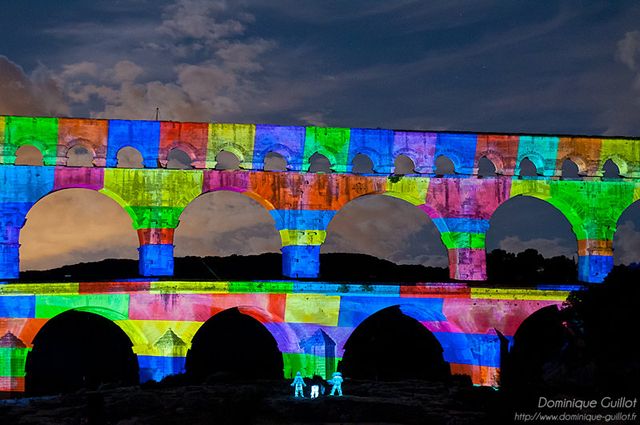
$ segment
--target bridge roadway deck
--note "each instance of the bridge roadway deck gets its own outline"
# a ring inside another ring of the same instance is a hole
[[[203,323],[219,312],[234,308],[258,320],[273,336],[283,357],[285,377],[290,377],[298,371],[308,376],[318,373],[326,376],[336,369],[344,353],[345,344],[355,328],[372,315],[384,309],[397,306],[404,314],[417,320],[434,334],[442,347],[444,359],[450,364],[452,373],[469,375],[475,384],[497,386],[500,365],[500,344],[496,329],[511,339],[523,321],[539,309],[553,305],[560,306],[568,297],[571,287],[519,288],[473,287],[463,283],[421,283],[413,285],[285,281],[206,282],[145,279],[113,282],[40,283],[11,283],[0,286],[0,336],[0,383],[0,391],[18,393],[25,391],[25,363],[35,337],[49,320],[69,310],[75,310],[97,314],[116,323],[131,340],[133,352],[138,356],[141,382],[183,372],[187,354],[194,336]]]

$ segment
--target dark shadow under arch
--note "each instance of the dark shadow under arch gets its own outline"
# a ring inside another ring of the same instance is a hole
[[[123,385],[133,385],[139,382],[137,358],[131,349],[132,343],[124,332],[113,322],[96,314],[78,311],[68,311],[53,318],[47,322],[35,337],[33,349],[27,357],[25,385],[27,394],[36,395],[75,391],[82,388],[95,389],[105,383],[113,383]]]
[[[501,384],[506,388],[526,389],[549,385],[553,383],[558,384],[559,375],[568,354],[567,349],[569,341],[568,329],[563,324],[563,318],[561,313],[555,305],[542,308],[532,314],[523,321],[513,337],[513,342],[508,353],[501,353],[502,360],[501,371]]]
[[[439,155],[436,159],[434,166],[434,172],[437,176],[454,175],[456,174],[455,165],[451,159],[445,155]]]
[[[242,314],[236,307],[217,314],[204,323],[193,338],[191,349],[187,352],[186,363],[186,373],[193,380],[200,381],[212,376],[220,378],[249,379],[279,379],[283,377],[283,358],[276,341],[269,331],[257,320],[247,315]]]
[[[345,344],[345,352],[338,369],[346,376],[357,379],[393,380],[410,379],[441,380],[450,375],[450,368],[448,363],[444,361],[442,347],[433,334],[418,321],[402,313],[398,306],[387,308],[376,313],[369,317],[356,328]]]
[[[397,156],[394,160],[394,170],[393,174],[397,175],[401,175],[412,174],[416,173],[415,168],[415,164],[413,160],[409,156],[401,154]]]
[[[526,157],[521,160],[520,164],[520,168],[519,177],[536,177],[539,175],[539,171],[533,161]]]

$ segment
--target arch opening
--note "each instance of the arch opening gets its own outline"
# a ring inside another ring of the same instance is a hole
[[[330,161],[326,156],[316,152],[309,159],[309,168],[308,172],[313,173],[331,173],[332,171],[331,167],[332,165]]]
[[[495,164],[486,156],[482,156],[478,162],[478,176],[483,178],[490,177],[495,177],[498,175],[497,173]]]
[[[640,265],[640,201],[636,201],[625,209],[618,220],[615,232],[613,238],[613,248],[614,264],[630,266],[634,268]]]
[[[44,165],[43,155],[41,151],[36,147],[32,145],[21,145],[16,151],[15,156],[16,156],[14,165],[21,165],[40,166]]]
[[[520,170],[519,177],[538,177],[538,171],[536,166],[527,156],[521,160],[520,165]]]
[[[563,179],[578,179],[581,177],[579,172],[579,168],[577,164],[573,161],[568,158],[563,161],[561,169],[561,175]]]
[[[66,155],[66,166],[73,167],[92,167],[94,166],[93,162],[94,158],[92,152],[86,147],[80,144],[69,149]]]
[[[394,161],[394,175],[401,175],[412,174],[416,173],[415,168],[415,164],[413,160],[409,157],[405,155],[398,155]]]
[[[454,162],[448,157],[444,155],[441,155],[436,158],[435,164],[435,168],[434,173],[438,176],[452,175],[456,174]]]
[[[178,148],[173,148],[169,153],[167,157],[167,164],[166,168],[171,169],[192,169],[192,160],[190,156],[183,150]]]
[[[374,166],[373,162],[370,157],[364,154],[358,153],[354,158],[352,162],[353,167],[351,171],[355,174],[374,174]]]
[[[233,153],[228,151],[222,150],[215,156],[216,163],[215,170],[236,170],[240,169],[240,159]]]
[[[27,355],[25,384],[27,395],[41,395],[75,391],[82,388],[96,389],[102,384],[135,385],[139,381],[137,356],[133,353],[131,342],[125,333],[115,324],[109,320],[96,314],[72,310],[63,313],[49,320],[42,328],[35,337],[32,351]]]
[[[345,352],[338,368],[344,375],[357,379],[393,380],[408,379],[440,380],[450,376],[450,368],[448,363],[444,361],[442,347],[433,334],[417,320],[403,314],[398,306],[387,308],[376,313],[364,320],[354,331],[345,344]]]
[[[281,238],[274,219],[264,206],[246,194],[225,190],[202,194],[190,203],[181,214],[179,226],[175,230],[174,242],[175,248],[175,276],[187,278],[207,278],[212,279],[235,278],[281,278],[282,267],[281,260]]]
[[[143,157],[138,149],[128,146],[127,146],[120,149],[117,154],[117,168],[144,168]]]
[[[437,281],[448,278],[448,255],[435,224],[423,210],[400,198],[379,194],[360,197],[348,202],[333,218],[326,229],[326,239],[321,248],[321,275],[323,279],[385,281]]]
[[[566,385],[567,377],[566,362],[570,353],[570,336],[561,313],[555,305],[551,305],[535,312],[522,322],[514,335],[511,347],[507,353],[503,351],[501,355],[502,360],[501,369],[501,385],[507,388],[530,390],[535,388]],[[580,373],[586,373],[583,369]]]
[[[287,171],[288,164],[286,158],[282,155],[276,152],[270,152],[265,155],[264,164],[264,168],[263,166],[264,171]]]
[[[76,279],[97,278],[104,279],[107,275],[125,277],[137,276],[137,265],[134,260],[128,264],[108,265],[106,261],[100,266],[79,264],[111,259],[138,259],[138,239],[136,233],[131,227],[131,218],[118,203],[104,194],[90,189],[70,188],[51,193],[39,200],[28,212],[26,223],[20,233],[21,277],[31,279]],[[60,267],[72,265],[64,270]]]
[[[241,379],[282,379],[284,368],[282,354],[279,350],[276,341],[266,327],[257,320],[240,312],[238,308],[232,308],[217,314],[204,323],[194,336],[191,348],[187,353],[186,362],[186,374],[195,381],[201,381],[211,377]]]
[[[498,207],[491,217],[486,235],[487,271],[489,281],[498,283],[511,284],[560,283],[575,283],[577,279],[577,240],[570,223],[563,213],[548,202],[529,196],[517,196],[506,201]]]
[[[603,179],[621,179],[622,177],[620,173],[620,169],[616,163],[611,159],[607,159],[603,165]]]

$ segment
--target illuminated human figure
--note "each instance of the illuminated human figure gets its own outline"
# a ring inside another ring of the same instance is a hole
[[[302,377],[300,372],[297,372],[295,377],[291,385],[295,387],[295,390],[294,397],[300,397],[304,398],[303,387],[306,386],[306,385]]]
[[[332,381],[331,379],[332,387],[330,394],[331,396],[335,396],[334,395],[337,390],[338,396],[342,396],[342,389],[341,387],[343,380],[342,376],[340,372],[334,372],[332,376]]]
[[[310,398],[313,399],[318,397],[319,395],[319,389],[321,387],[317,384],[315,384],[311,386]]]

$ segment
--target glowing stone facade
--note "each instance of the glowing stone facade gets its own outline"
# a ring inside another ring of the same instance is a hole
[[[601,282],[613,265],[612,240],[620,214],[640,196],[640,141],[634,139],[509,135],[236,124],[179,123],[173,122],[14,117],[0,117],[0,279],[16,279],[19,271],[19,233],[30,207],[49,193],[66,188],[94,189],[117,201],[129,214],[140,241],[140,273],[144,276],[171,276],[173,271],[173,235],[183,209],[200,194],[221,190],[238,191],[256,200],[271,213],[282,238],[283,274],[289,277],[318,277],[319,255],[329,221],[348,202],[363,195],[380,194],[401,198],[424,211],[434,222],[449,253],[450,278],[462,280],[485,280],[485,237],[492,214],[504,202],[515,196],[532,196],[548,202],[562,212],[571,225],[578,241],[579,279],[588,282]],[[16,150],[25,145],[32,145],[42,152],[44,167],[14,166]],[[135,148],[142,154],[144,169],[116,169],[118,152],[125,147]],[[92,154],[94,167],[66,167],[69,150],[80,144]],[[165,170],[171,149],[181,149],[191,158],[193,170]],[[335,174],[306,174],[311,156],[317,152],[328,158]],[[213,171],[220,151],[232,152],[239,159],[242,170]],[[288,172],[261,172],[268,153],[279,153],[287,162]],[[365,154],[373,161],[375,175],[350,175],[357,154]],[[392,176],[394,160],[400,155],[408,156],[415,165],[416,175]],[[561,179],[561,166],[565,159],[573,160],[584,178],[580,180]],[[435,176],[435,162],[444,155],[455,165],[455,175]],[[478,178],[478,163],[483,156],[492,161],[499,176]],[[624,179],[602,180],[602,168],[607,159],[614,161]],[[537,167],[538,177],[519,177],[520,164],[526,157]]]
[[[241,313],[257,319],[273,336],[283,357],[284,377],[291,378],[300,370],[304,376],[320,375],[329,378],[343,356],[345,344],[355,328],[371,315],[385,308],[399,306],[403,313],[417,320],[433,333],[442,347],[444,360],[449,363],[452,373],[469,375],[477,385],[497,385],[500,362],[500,344],[495,328],[511,338],[524,320],[537,310],[552,305],[559,305],[568,297],[569,291],[559,290],[469,288],[466,284],[418,284],[414,286],[341,284],[291,281],[247,282],[188,282],[147,280],[143,281],[26,284],[14,283],[0,286],[0,392],[23,392],[27,352],[32,351],[34,338],[47,321],[66,311],[75,310],[97,314],[116,323],[131,340],[133,352],[137,355],[141,382],[184,372],[185,360],[196,332],[211,317],[230,308],[238,308]]]
[[[282,239],[283,275],[293,278],[318,277],[320,249],[332,218],[346,203],[361,196],[376,194],[400,198],[422,210],[434,222],[449,253],[450,278],[477,282],[486,279],[485,237],[492,215],[501,204],[515,196],[531,196],[552,204],[567,218],[578,240],[579,280],[600,283],[613,266],[612,240],[621,213],[640,197],[640,140],[587,137],[532,136],[236,124],[11,117],[0,117],[0,282],[0,372],[0,391],[24,392],[25,360],[36,334],[48,320],[69,309],[93,312],[114,321],[128,335],[138,356],[141,380],[158,379],[182,371],[194,335],[205,321],[220,311],[235,307],[262,322],[274,337],[283,356],[286,378],[298,371],[327,376],[336,368],[348,337],[363,320],[386,307],[399,306],[403,312],[424,324],[438,339],[453,373],[469,374],[477,385],[496,385],[500,345],[494,329],[512,337],[522,321],[538,309],[565,301],[568,291],[469,288],[466,284],[354,285],[293,281],[271,282],[194,282],[156,281],[152,277],[173,275],[173,236],[183,210],[201,194],[222,190],[237,191],[259,202],[271,214]],[[19,235],[31,206],[49,194],[69,187],[98,191],[116,201],[129,215],[139,238],[139,270],[145,281],[33,284],[7,283],[19,277]],[[42,153],[44,166],[15,166],[16,152],[24,145],[33,145]],[[116,168],[119,150],[130,146],[142,153],[144,169]],[[66,167],[69,151],[82,145],[93,155],[93,167]],[[182,149],[192,161],[192,170],[165,169],[172,149]],[[335,174],[308,173],[310,157],[317,152],[329,158]],[[236,154],[242,170],[214,170],[220,151]],[[391,176],[397,156],[405,155],[414,162],[416,175]],[[353,159],[360,153],[372,159],[374,174],[352,175]],[[277,153],[287,161],[287,172],[262,171],[267,154]],[[584,178],[573,180],[561,179],[561,167],[566,158],[574,161]],[[456,167],[453,175],[437,176],[435,163],[439,156],[447,156]],[[484,157],[492,161],[499,175],[480,179],[477,164]],[[616,162],[623,179],[602,179],[602,168],[607,159]],[[520,165],[526,157],[537,167],[538,177],[519,177]]]

